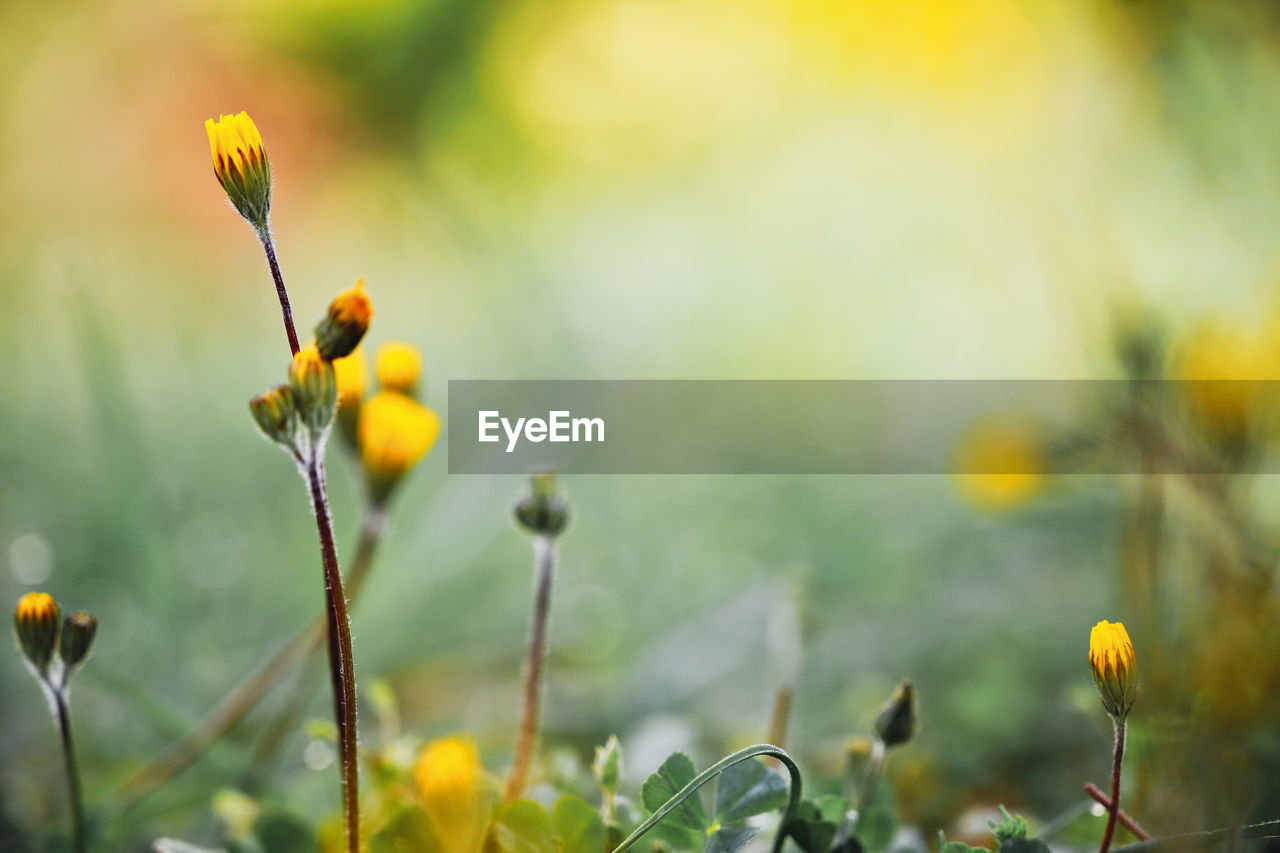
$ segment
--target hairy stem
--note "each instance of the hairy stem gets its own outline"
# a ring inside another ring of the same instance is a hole
[[[722,759],[694,778],[618,844],[611,853],[624,853],[633,846],[651,829],[667,815],[707,783],[732,765],[758,757],[773,757],[786,767],[790,778],[788,802],[772,846],[773,853],[780,853],[788,824],[800,802],[802,790],[801,774],[793,759],[781,748],[767,744],[757,744],[738,751]]]
[[[349,853],[359,853],[359,820],[356,697],[354,669],[348,611],[334,541],[326,491],[321,447],[314,447],[306,468],[309,488],[320,541],[325,579],[327,629],[330,670],[342,776],[343,806],[346,846]]]
[[[519,797],[525,786],[528,773],[537,749],[542,685],[546,654],[546,640],[551,590],[556,555],[554,540],[547,536],[537,536],[533,540],[536,570],[534,611],[524,677],[524,690],[520,730],[513,763],[504,792],[504,799],[509,802]]]
[[[276,255],[273,239],[268,228],[264,227],[258,233],[276,289],[281,308],[284,326],[292,354],[296,354],[299,350],[299,344],[293,321],[289,298]]]
[[[325,638],[327,619],[322,616],[300,630],[262,661],[219,701],[217,705],[186,734],[167,748],[162,754],[135,772],[121,784],[119,792],[133,801],[140,800],[161,787],[199,758],[209,746],[240,722],[295,663],[314,652]],[[374,504],[367,512],[356,551],[352,559],[348,579],[349,600],[354,603],[368,575],[384,523],[385,509]]]
[[[1113,719],[1115,734],[1115,745],[1111,778],[1110,807],[1108,811],[1108,818],[1098,853],[1107,853],[1112,840],[1119,810],[1121,770],[1123,761],[1127,723],[1124,719]]]
[[[86,836],[80,777],[69,717],[67,697],[65,689],[56,689],[48,687],[54,698],[57,726],[59,731],[68,786],[69,801],[72,818],[72,828],[73,848],[76,853],[86,853]]]

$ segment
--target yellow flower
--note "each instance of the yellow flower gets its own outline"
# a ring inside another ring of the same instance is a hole
[[[1122,720],[1127,716],[1135,701],[1137,689],[1136,654],[1127,632],[1122,623],[1103,620],[1093,627],[1090,634],[1089,663],[1104,707],[1115,719]]]
[[[1265,348],[1253,337],[1238,329],[1231,328],[1221,322],[1213,321],[1204,324],[1193,334],[1182,350],[1177,367],[1179,376],[1185,382],[1186,398],[1193,416],[1216,438],[1233,443],[1243,439],[1260,414],[1267,386],[1259,380],[1277,378]]]
[[[385,343],[379,348],[376,358],[376,373],[383,389],[400,392],[412,396],[416,392],[421,372],[421,357],[419,351],[410,344],[395,341]]]
[[[453,736],[432,741],[425,746],[415,763],[414,780],[425,811],[432,823],[444,853],[475,853],[481,849],[491,818],[496,798],[488,787],[474,742],[465,737]]]
[[[1031,432],[1020,425],[1001,421],[991,421],[977,426],[965,436],[958,451],[955,463],[957,485],[964,496],[981,508],[993,510],[1009,510],[1024,504],[1036,495],[1044,486],[1044,463],[1040,446]]]
[[[208,118],[206,124],[215,174],[238,212],[261,232],[267,228],[271,198],[271,182],[270,167],[262,138],[249,115],[243,111],[236,115],[221,115],[217,121]]]
[[[350,355],[333,360],[338,396],[338,405],[340,410],[348,410],[358,405],[365,393],[368,376],[367,364],[362,347],[357,347]]]
[[[42,675],[46,672],[57,644],[60,626],[60,608],[52,597],[45,593],[29,592],[20,599],[15,607],[14,618],[15,633],[20,649],[34,668]]]
[[[294,357],[289,367],[289,383],[297,411],[302,421],[313,430],[321,430],[328,425],[333,416],[337,397],[337,388],[334,369],[331,363],[323,358],[315,346],[302,348]]]
[[[393,391],[380,391],[364,401],[359,412],[358,442],[364,467],[374,500],[383,501],[402,476],[431,449],[439,433],[441,424],[437,414],[404,395]]]
[[[373,313],[372,304],[365,290],[365,279],[359,278],[354,286],[338,294],[331,303],[325,316],[315,329],[317,347],[325,360],[333,360],[350,355],[360,343],[368,329]]]

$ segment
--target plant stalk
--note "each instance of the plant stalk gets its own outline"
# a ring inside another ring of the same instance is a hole
[[[1126,720],[1113,718],[1115,734],[1115,745],[1111,778],[1110,806],[1108,810],[1108,818],[1098,853],[1107,853],[1111,843],[1120,807],[1120,784],[1127,725]]]
[[[347,850],[351,853],[359,853],[359,819],[356,696],[351,638],[348,611],[332,530],[332,524],[327,500],[321,442],[314,442],[306,470],[321,548],[325,580],[327,631],[330,670],[338,735],[342,780],[344,824]]]
[[[504,798],[508,803],[519,797],[525,786],[529,770],[537,750],[543,673],[545,667],[547,626],[556,553],[554,541],[550,536],[538,535],[533,540],[536,575],[535,598],[527,661],[524,673],[524,690],[520,730],[513,763],[504,792]]]
[[[258,233],[276,289],[282,312],[284,326],[292,354],[296,354],[299,350],[299,344],[293,320],[289,297],[284,282],[276,254],[272,237],[269,228],[263,227]]]
[[[74,745],[69,716],[65,686],[61,689],[47,688],[53,694],[56,713],[56,721],[59,731],[68,786],[70,808],[72,815],[72,828],[73,848],[76,853],[86,853],[86,835],[80,776]]]
[[[1121,824],[1138,838],[1143,841],[1151,840],[1152,836],[1135,820],[1122,809],[1117,809],[1118,822]],[[1104,792],[1091,782],[1084,784],[1084,792],[1096,802],[1108,810],[1111,806],[1111,801]]]

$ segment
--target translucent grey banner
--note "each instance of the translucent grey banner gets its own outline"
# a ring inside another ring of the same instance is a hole
[[[450,380],[447,444],[451,474],[522,473],[545,466],[566,473],[629,474],[1098,474],[1173,473],[1213,475],[1276,467],[1265,450],[1276,434],[1280,382],[1261,380],[1210,380],[966,381],[962,380],[738,381],[593,380],[573,381]]]

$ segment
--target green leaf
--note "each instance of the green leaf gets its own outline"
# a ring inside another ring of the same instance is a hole
[[[668,757],[661,767],[644,782],[641,790],[642,802],[651,813],[658,811],[680,790],[693,781],[697,774],[692,761],[686,754],[677,752]],[[662,824],[680,828],[701,835],[709,828],[710,822],[703,805],[696,792],[688,797],[663,820]]]
[[[1030,838],[1023,837],[1010,839],[999,846],[998,853],[1050,853],[1050,849],[1046,843],[1037,838]]]
[[[991,853],[987,848],[977,847],[973,847],[962,842],[958,841],[946,842],[940,846],[939,853],[985,853]]]
[[[552,809],[551,820],[554,831],[560,842],[561,853],[604,853],[606,841],[606,829],[600,816],[590,804],[577,797],[566,795],[557,800]]]
[[[369,853],[435,853],[440,846],[431,826],[429,818],[421,807],[409,806],[400,810],[376,833],[369,840]]]
[[[715,807],[716,821],[722,824],[738,822],[752,816],[772,811],[782,807],[787,799],[787,783],[782,777],[766,768],[761,761],[753,759],[729,766],[719,775]]]
[[[738,853],[750,840],[757,832],[756,827],[746,826],[725,826],[717,829],[708,836],[704,853]]]
[[[507,853],[557,853],[557,846],[554,839],[551,822],[542,806],[531,800],[516,800],[501,810],[494,824],[494,838],[500,848]]]
[[[860,813],[853,832],[867,851],[877,851],[886,849],[897,833],[897,822],[891,810],[874,803]]]
[[[827,794],[817,798],[814,802],[823,820],[839,825],[844,821],[850,809],[850,804],[845,798],[834,794]]]
[[[798,806],[794,815],[783,829],[806,853],[827,853],[836,834],[839,825],[825,819],[817,804],[811,800],[803,800]]]

